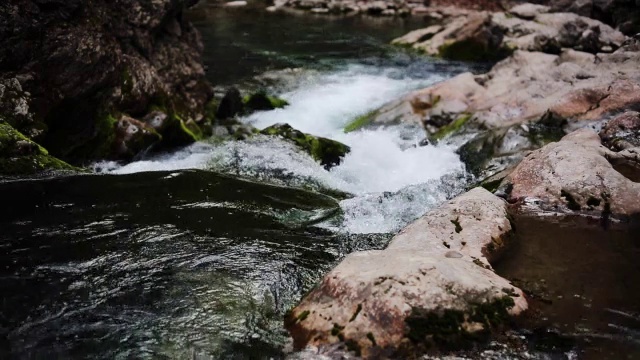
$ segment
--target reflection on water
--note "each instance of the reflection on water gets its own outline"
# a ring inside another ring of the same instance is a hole
[[[4,299],[0,307],[0,357],[156,358],[233,357],[279,356],[286,339],[281,321],[284,312],[341,256],[359,246],[382,247],[387,239],[384,235],[349,239],[303,225],[317,210],[337,208],[337,202],[322,195],[240,181],[206,172],[188,171],[173,173],[159,172],[120,176],[85,176],[43,181],[28,181],[0,185],[0,197],[14,206],[0,208],[0,226],[2,230],[0,282]],[[286,219],[293,209],[296,217]]]
[[[539,330],[532,332],[532,338],[542,340],[534,346],[546,351],[566,351],[573,348],[579,359],[640,359],[640,288],[638,281],[640,274],[640,245],[637,231],[604,230],[593,224],[586,226],[579,221],[570,220],[552,224],[536,219],[523,217],[516,220],[517,237],[514,248],[496,268],[497,272],[509,279],[522,288],[531,298],[532,313],[524,319],[525,326]]]

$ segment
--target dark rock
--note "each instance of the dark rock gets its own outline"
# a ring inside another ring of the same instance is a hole
[[[234,117],[242,113],[244,109],[242,98],[240,92],[237,88],[233,87],[228,89],[220,103],[217,110],[216,114],[216,118],[222,120],[229,119]]]
[[[0,6],[0,81],[5,87],[2,103],[18,101],[26,112],[17,114],[0,105],[0,114],[25,135],[40,142],[54,154],[72,161],[79,161],[100,158],[117,158],[118,154],[111,152],[116,129],[107,119],[117,119],[123,114],[139,119],[158,108],[171,117],[179,117],[185,122],[192,122],[202,129],[206,128],[205,105],[212,96],[212,89],[206,80],[201,60],[202,43],[196,30],[183,16],[183,12],[197,1],[189,0],[121,0],[117,2],[90,0],[8,0]]]
[[[289,104],[285,100],[268,95],[262,91],[258,92],[248,96],[243,99],[244,104],[247,112],[260,111],[273,110],[277,108],[283,108]]]

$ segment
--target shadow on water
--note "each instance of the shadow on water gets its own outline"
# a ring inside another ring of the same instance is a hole
[[[514,247],[495,268],[497,272],[524,290],[530,299],[531,314],[522,319],[523,327],[535,330],[528,332],[532,349],[549,353],[575,353],[578,359],[640,359],[640,272],[640,238],[637,231],[605,230],[595,226],[582,224],[583,220],[567,220],[554,222],[526,217],[520,217],[515,220],[517,236]]]
[[[282,315],[321,275],[347,252],[358,246],[354,241],[305,225],[320,212],[336,210],[338,204],[329,197],[304,191],[257,184],[202,171],[144,173],[122,176],[81,176],[0,184],[0,197],[6,205],[0,208],[0,284],[3,293],[0,314],[0,357],[43,358],[233,358],[280,357],[286,338],[282,325]],[[383,247],[387,237],[374,235],[362,240],[363,247]]]

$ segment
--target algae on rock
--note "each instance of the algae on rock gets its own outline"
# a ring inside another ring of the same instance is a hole
[[[0,120],[0,175],[30,175],[45,171],[62,170],[77,171],[78,169],[50,155],[46,149],[31,140],[2,120]]]
[[[315,160],[320,162],[327,170],[334,166],[339,165],[346,154],[350,152],[350,148],[346,145],[331,139],[316,136],[304,133],[293,128],[287,124],[275,124],[260,131],[261,134],[275,136],[279,136],[292,142],[297,146],[312,156]]]

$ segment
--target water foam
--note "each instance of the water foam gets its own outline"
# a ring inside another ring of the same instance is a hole
[[[412,136],[407,137],[400,126],[361,131],[345,134],[342,128],[355,117],[379,107],[386,102],[416,88],[422,87],[442,79],[440,75],[417,79],[404,76],[398,68],[383,69],[358,65],[353,65],[337,72],[304,77],[296,89],[281,95],[291,103],[287,108],[256,113],[244,119],[260,129],[276,123],[287,123],[304,132],[332,138],[350,146],[351,150],[341,165],[327,171],[289,142],[260,136],[244,141],[232,141],[219,144],[198,143],[174,153],[136,162],[114,169],[103,163],[103,169],[115,173],[124,173],[191,168],[208,169],[252,178],[262,181],[284,185],[310,188],[316,190],[336,189],[355,196],[340,203],[345,217],[341,223],[326,226],[353,233],[371,233],[396,231],[459,189],[464,168],[453,148],[445,146],[419,146],[418,143],[425,135],[418,127],[409,132]],[[444,184],[441,178],[449,174],[457,174]]]

